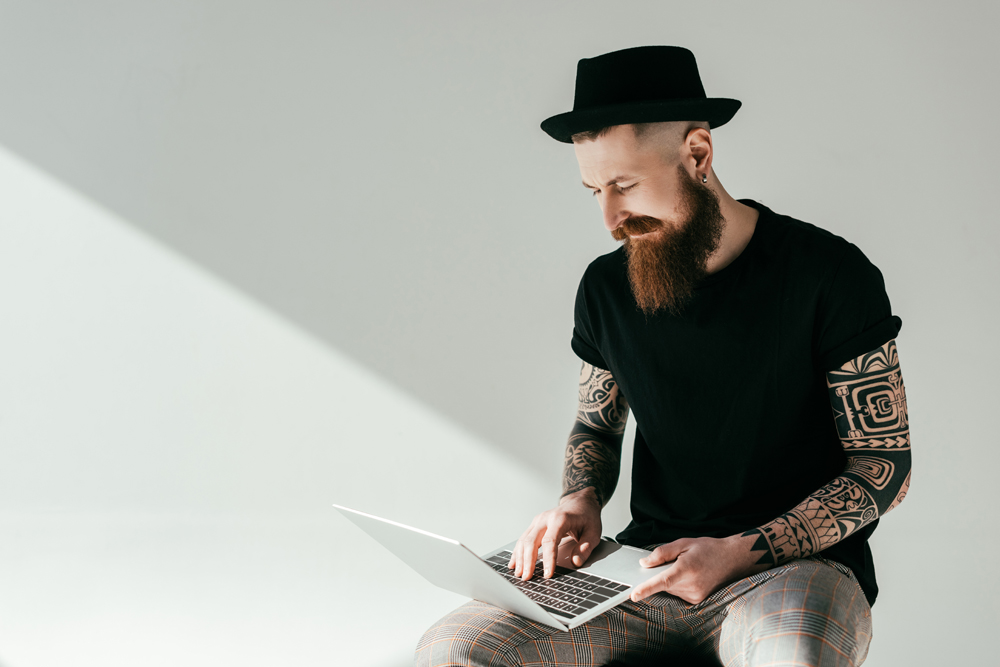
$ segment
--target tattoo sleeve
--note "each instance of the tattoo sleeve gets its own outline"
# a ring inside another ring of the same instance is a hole
[[[610,372],[593,366],[585,362],[581,370],[579,390],[579,405],[576,419],[567,444],[562,485],[562,497],[592,486],[602,507],[607,503],[616,487],[619,475],[622,442],[629,409],[626,399]]]
[[[744,537],[757,536],[751,550],[762,553],[758,565],[773,565],[814,554],[838,542],[896,507],[906,495],[910,482],[910,441],[905,392],[894,339],[878,349],[863,355],[826,374],[835,424],[847,457],[847,465],[840,475],[774,521],[744,533]]]

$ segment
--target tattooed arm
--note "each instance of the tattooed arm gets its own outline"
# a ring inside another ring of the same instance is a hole
[[[562,494],[557,507],[536,516],[515,547],[509,565],[518,577],[531,578],[539,545],[542,549],[545,576],[552,576],[557,548],[563,538],[570,536],[577,541],[572,558],[579,567],[602,537],[600,512],[612,495],[619,477],[622,442],[629,408],[626,399],[609,371],[584,363],[581,370],[578,412],[567,444],[562,485]]]
[[[847,464],[841,474],[777,519],[739,535],[723,538],[694,538],[677,540],[658,548],[642,562],[647,568],[675,560],[673,566],[635,589],[631,599],[638,600],[658,591],[666,591],[693,603],[700,602],[726,583],[764,570],[789,560],[815,554],[835,544],[896,507],[906,495],[910,481],[910,444],[905,392],[894,340],[826,374],[835,423],[847,457]]]
[[[910,442],[905,392],[894,339],[878,349],[845,363],[841,368],[826,374],[835,423],[847,456],[847,465],[841,474],[795,507],[768,524],[744,533],[742,537],[754,538],[752,550],[760,556],[756,563],[769,567],[816,553],[838,542],[896,507],[906,495],[910,481]]]
[[[589,488],[593,491],[599,506],[603,508],[613,493],[619,477],[622,442],[629,409],[626,399],[609,371],[597,368],[584,361],[580,379],[578,413],[567,444],[562,484],[562,498]]]

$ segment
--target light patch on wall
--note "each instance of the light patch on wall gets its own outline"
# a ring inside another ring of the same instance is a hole
[[[299,664],[406,659],[421,630],[461,599],[431,587],[346,522],[329,507],[335,501],[461,539],[481,552],[515,538],[533,514],[553,503],[556,493],[532,473],[328,347],[13,155],[0,148],[0,298],[4,311],[0,352],[0,525],[19,547],[7,550],[9,576],[0,576],[7,612],[0,615],[0,625],[9,637],[0,660],[45,665],[92,659],[94,664],[172,664],[239,656],[242,664],[272,664],[287,658]],[[387,626],[371,623],[390,592],[409,612]],[[149,646],[161,646],[155,660],[146,653]],[[365,649],[353,657],[343,646]]]

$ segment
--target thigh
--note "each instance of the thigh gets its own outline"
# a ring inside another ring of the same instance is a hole
[[[670,644],[670,633],[655,622],[655,612],[643,603],[635,604],[628,602],[590,621],[567,632],[536,623],[484,602],[472,600],[436,622],[420,639],[416,649],[415,664],[419,667],[462,665],[492,667],[519,665],[527,667],[626,665],[637,664],[668,651]]]
[[[863,592],[854,577],[847,568],[823,559],[808,558],[785,563],[783,572],[730,604],[721,626],[719,657],[726,667],[761,667],[767,665],[801,664],[819,667],[860,665],[865,658],[871,636],[871,612]]]

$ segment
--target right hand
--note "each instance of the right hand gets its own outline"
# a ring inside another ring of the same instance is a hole
[[[601,508],[593,489],[589,487],[563,497],[558,506],[536,516],[528,528],[521,536],[514,547],[508,567],[513,568],[515,575],[527,581],[533,575],[539,545],[542,550],[544,578],[553,576],[558,547],[565,537],[576,539],[571,561],[578,567],[582,566],[601,539]]]

